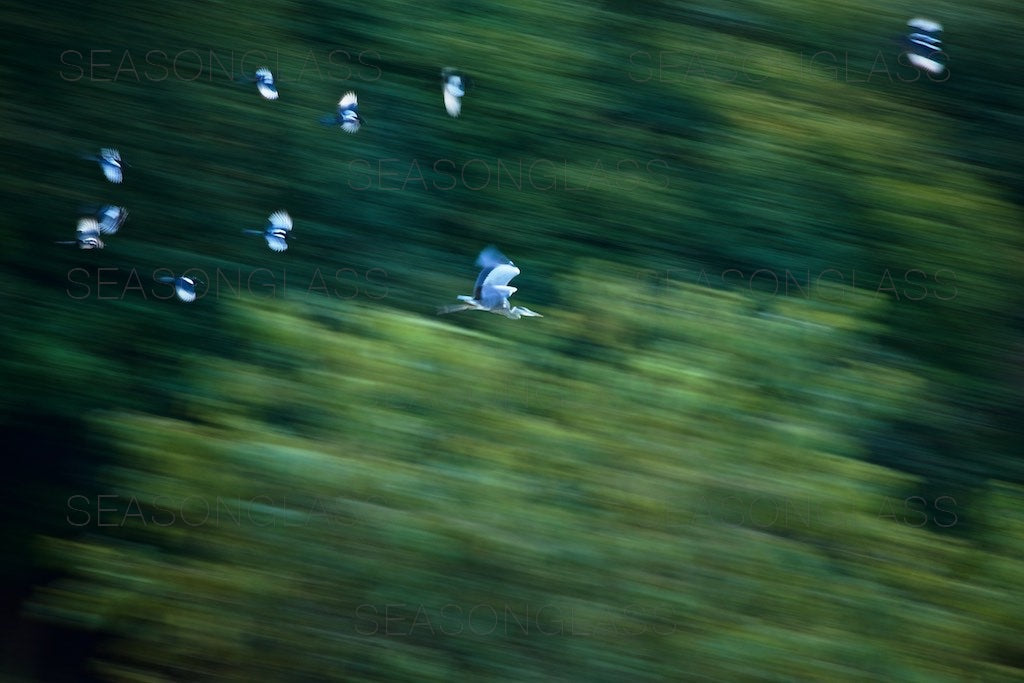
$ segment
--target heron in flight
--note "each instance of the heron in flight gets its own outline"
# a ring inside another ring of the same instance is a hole
[[[105,245],[99,236],[101,231],[100,226],[96,219],[92,218],[81,218],[78,223],[77,230],[77,239],[70,241],[58,241],[57,244],[76,245],[82,250],[103,249]]]
[[[344,131],[354,134],[359,130],[363,122],[362,118],[358,113],[358,100],[355,91],[349,91],[338,101],[337,112],[333,115],[328,115],[321,118],[321,122],[325,125],[331,125],[338,124]]]
[[[173,284],[175,293],[182,302],[189,303],[193,302],[196,298],[196,279],[184,275],[178,276],[161,276],[154,278],[159,282],[167,284]]]
[[[513,319],[524,317],[544,317],[526,307],[510,306],[509,299],[518,289],[507,284],[522,271],[494,247],[487,247],[479,255],[476,262],[482,269],[476,281],[473,296],[461,295],[457,297],[463,303],[439,309],[438,314],[444,314],[467,310],[476,310],[487,311]]]
[[[442,88],[444,105],[449,115],[453,117],[459,117],[461,110],[461,99],[465,93],[465,87],[463,79],[456,70],[449,68],[442,69],[443,84]]]
[[[92,155],[84,156],[84,159],[98,162],[107,180],[116,184],[120,184],[123,179],[123,163],[118,150],[114,148],[102,148],[99,156]]]
[[[269,248],[276,252],[284,252],[288,247],[286,240],[293,226],[292,220],[289,214],[285,211],[281,210],[271,214],[268,219],[268,224],[264,230],[245,229],[242,233],[253,235],[263,235]]]

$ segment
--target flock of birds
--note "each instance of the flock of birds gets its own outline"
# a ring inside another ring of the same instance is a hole
[[[475,282],[473,295],[458,295],[459,304],[440,308],[438,314],[470,310],[487,311],[513,319],[524,317],[544,317],[528,308],[510,305],[509,298],[518,290],[508,283],[522,271],[494,247],[487,247],[478,256],[476,264],[482,269]],[[917,68],[937,75],[944,72],[946,66],[941,62],[942,44],[939,36],[943,29],[940,23],[919,17],[908,20],[907,24],[912,30],[904,39],[908,61]],[[76,245],[82,250],[103,249],[104,243],[100,236],[117,233],[129,215],[125,207],[106,205],[101,207],[93,215],[79,219],[76,240],[57,243]],[[294,223],[286,210],[271,213],[263,230],[243,230],[244,234],[263,236],[269,248],[276,252],[287,251],[287,240]],[[358,111],[358,97],[354,91],[348,91],[339,100],[335,113],[321,118],[321,124],[336,125],[352,135],[359,131],[364,122]],[[451,117],[460,117],[463,97],[466,91],[464,77],[456,69],[444,68],[441,73],[443,105]],[[106,179],[115,184],[122,183],[125,164],[116,148],[103,148],[98,156],[91,155],[84,158],[98,163]],[[174,285],[176,295],[183,302],[190,303],[196,299],[196,287],[203,282],[183,274],[156,278],[160,282]],[[255,84],[260,95],[268,100],[278,100],[279,94],[271,69],[261,66],[251,78],[243,79]]]
[[[544,317],[528,308],[510,305],[508,298],[518,290],[508,283],[522,271],[494,247],[487,247],[479,255],[477,263],[482,269],[475,283],[473,296],[461,295],[457,297],[462,303],[439,309],[440,314],[469,310],[489,311],[513,319],[524,317]],[[103,205],[92,215],[79,219],[75,240],[56,242],[60,244],[74,245],[83,250],[104,249],[100,234],[114,234],[122,227],[128,216],[128,210],[121,206]],[[271,213],[263,230],[244,229],[243,234],[262,236],[273,252],[285,252],[288,248],[287,239],[293,228],[293,220],[286,210]],[[340,99],[335,113],[321,118],[321,124],[336,125],[349,134],[357,133],[364,122],[358,111],[358,97],[354,91],[348,91]],[[456,69],[446,68],[441,71],[443,104],[449,116],[457,117],[461,114],[462,100],[466,89],[463,77]],[[82,158],[98,163],[106,179],[117,185],[123,181],[125,164],[116,148],[103,148],[98,155],[89,155]],[[157,282],[173,285],[176,296],[185,303],[192,303],[197,297],[197,286],[205,283],[197,279],[184,274],[156,277]],[[266,67],[260,67],[248,81],[255,83],[258,93],[267,100],[278,100],[279,94],[272,71]]]

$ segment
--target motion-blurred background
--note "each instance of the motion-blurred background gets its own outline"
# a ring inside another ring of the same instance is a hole
[[[340,3],[257,0],[243,7],[222,2],[6,4],[2,12],[3,297],[0,358],[6,462],[2,571],[4,667],[11,680],[73,681],[272,680],[1019,680],[1024,666],[1024,493],[1020,441],[1024,306],[1020,289],[1024,50],[1017,3],[755,1]],[[516,321],[473,311],[439,318],[434,310],[472,292],[477,252],[493,243],[522,268],[514,301],[546,316]],[[907,19],[922,14],[944,24],[945,75],[919,74],[900,57]],[[127,206],[131,217],[101,252],[69,248],[77,218],[103,203]],[[242,232],[284,208],[296,221],[289,251],[278,255]],[[319,124],[346,90],[356,90],[366,124],[356,136]],[[459,120],[443,111],[440,70],[462,68],[469,84]],[[195,304],[181,304],[153,276],[188,271],[207,282]],[[85,155],[116,146],[129,166],[123,185],[111,185]],[[274,70],[281,99],[268,103],[243,78],[265,64]]]

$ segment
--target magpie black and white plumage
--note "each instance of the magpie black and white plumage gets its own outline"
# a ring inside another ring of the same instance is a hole
[[[259,92],[266,100],[274,100],[278,99],[279,95],[271,70],[266,67],[261,67],[255,71],[255,81]]]
[[[82,250],[103,249],[105,245],[100,238],[100,228],[96,219],[87,217],[79,220],[76,232],[76,240],[68,241],[58,241],[57,244],[76,245]]]
[[[172,284],[176,295],[182,302],[189,303],[193,302],[196,298],[196,285],[198,281],[196,279],[183,275],[178,276],[162,276],[156,277],[156,281],[167,284]]]
[[[942,60],[942,41],[940,37],[944,27],[939,23],[925,18],[913,18],[906,23],[912,30],[904,39],[908,61],[917,68],[936,75],[942,74],[945,70],[945,66]]]
[[[513,319],[524,317],[544,317],[526,307],[510,306],[509,299],[518,289],[507,284],[521,272],[512,262],[494,247],[490,246],[484,249],[477,258],[476,264],[482,268],[475,282],[473,296],[461,295],[457,297],[463,304],[441,308],[437,313],[444,314],[467,310],[478,310],[487,311]]]
[[[98,156],[92,155],[82,157],[85,159],[98,162],[107,180],[116,184],[120,184],[123,179],[123,167],[124,165],[118,150],[114,148],[103,148]]]
[[[289,214],[285,211],[281,210],[273,213],[269,216],[267,227],[263,230],[257,230],[247,229],[242,232],[248,234],[263,235],[269,248],[276,252],[282,252],[288,249],[288,245],[286,240],[292,229],[293,223]]]
[[[342,96],[338,103],[336,114],[326,116],[321,118],[321,122],[326,125],[339,125],[345,131],[352,134],[356,133],[360,128],[363,122],[363,118],[358,114],[358,100],[355,91],[349,91]]]
[[[103,234],[114,234],[120,229],[126,220],[128,215],[128,210],[124,207],[109,205],[104,205],[96,213],[96,218],[100,232]]]
[[[442,69],[442,89],[444,105],[448,114],[453,117],[458,117],[461,112],[461,102],[462,98],[465,94],[465,84],[463,78],[456,70],[449,68]]]

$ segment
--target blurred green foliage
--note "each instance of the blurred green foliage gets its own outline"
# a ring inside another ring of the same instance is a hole
[[[1,330],[5,433],[13,450],[5,529],[5,662],[23,680],[610,680],[1008,680],[1022,677],[1024,555],[1021,254],[1022,43],[1016,3],[933,4],[931,15],[945,24],[950,76],[938,83],[900,64],[897,38],[918,7],[903,2],[834,5],[788,0],[699,3],[291,3],[260,1],[242,10],[223,3],[56,5],[47,13],[20,2],[4,6],[2,124],[6,302]],[[494,242],[522,268],[516,300],[546,315],[516,322],[477,313],[437,318],[434,309],[471,290],[476,252]],[[100,253],[61,247],[86,204],[125,204],[130,219]],[[240,233],[282,207],[295,217],[294,241],[283,255]],[[366,126],[354,137],[317,123],[345,90],[356,89]],[[152,279],[156,270],[200,273],[209,286],[196,304],[182,305]],[[460,120],[443,113],[440,67],[462,67],[471,80]],[[129,164],[124,186],[110,186],[82,155],[115,145]],[[269,103],[236,77],[266,63],[275,70],[282,98]]]

